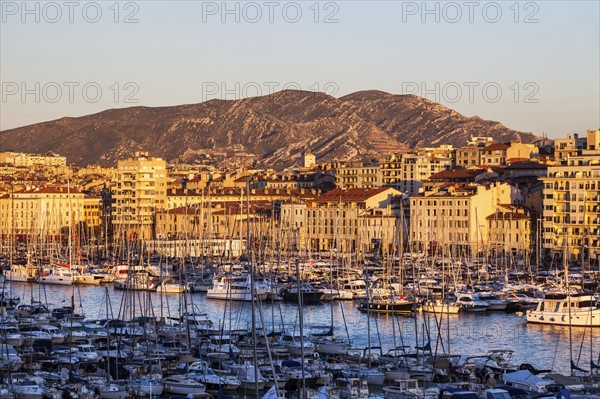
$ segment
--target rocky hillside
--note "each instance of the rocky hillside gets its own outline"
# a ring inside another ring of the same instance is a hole
[[[500,141],[519,139],[528,142],[536,140],[536,136],[511,130],[497,122],[486,121],[476,117],[466,117],[452,110],[425,99],[410,95],[396,95],[375,91],[358,92],[338,99],[322,93],[286,90],[266,96],[235,100],[213,100],[198,104],[163,107],[137,107],[107,110],[96,114],[73,118],[68,117],[0,132],[0,149],[41,153],[50,151],[66,155],[70,162],[78,164],[96,163],[110,165],[140,149],[170,160],[202,150],[215,150],[245,152],[262,165],[285,167],[299,162],[303,151],[310,150],[321,160],[343,160],[373,157],[396,150],[427,145],[447,144],[462,145],[472,135],[491,136]]]

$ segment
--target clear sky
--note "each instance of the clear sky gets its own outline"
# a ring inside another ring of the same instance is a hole
[[[458,1],[454,2],[390,1],[267,1],[245,2],[180,1],[90,2],[86,1],[26,2],[1,0],[0,77],[2,88],[0,130],[67,116],[79,116],[107,109],[139,105],[154,106],[194,103],[213,98],[235,98],[265,94],[284,87],[324,91],[338,97],[358,90],[376,89],[398,94],[411,93],[433,99],[463,114],[499,121],[511,128],[556,137],[600,127],[600,1]]]

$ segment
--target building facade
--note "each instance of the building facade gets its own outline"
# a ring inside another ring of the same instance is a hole
[[[335,174],[336,187],[349,189],[354,188],[368,189],[369,188],[376,188],[382,186],[382,180],[381,169],[378,161],[370,161],[368,162],[346,162],[336,165]]]
[[[402,154],[395,154],[380,162],[381,173],[382,177],[382,185],[394,188],[401,192],[409,195],[413,195],[417,194],[427,179],[432,175],[452,167],[452,158],[429,155],[422,155],[411,153],[406,153]]]
[[[115,233],[118,237],[140,238],[147,239],[152,238],[155,232],[155,212],[167,207],[167,179],[166,162],[160,158],[150,157],[146,152],[139,152],[126,160],[118,160],[114,185],[114,204],[113,221]]]
[[[410,198],[410,243],[414,250],[424,250],[433,246],[447,246],[466,250],[472,253],[483,251],[488,243],[489,233],[489,227],[486,218],[496,212],[501,204],[512,204],[512,189],[507,183],[492,183],[482,184],[470,183],[468,184],[454,184],[433,188]]]

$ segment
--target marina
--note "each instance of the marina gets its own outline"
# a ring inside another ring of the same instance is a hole
[[[55,378],[80,393],[111,399],[131,396],[272,397],[276,386],[280,396],[294,396],[301,388],[307,397],[347,397],[349,391],[360,397],[376,396],[388,398],[437,398],[447,389],[461,389],[483,398],[506,398],[503,382],[522,390],[523,383],[516,381],[525,371],[541,381],[541,387],[528,387],[529,394],[550,395],[560,384],[543,376],[553,373],[579,382],[573,393],[581,392],[581,398],[595,398],[593,392],[599,390],[597,365],[600,361],[599,301],[596,274],[588,273],[566,291],[560,278],[520,278],[499,269],[456,285],[445,283],[450,275],[427,272],[427,265],[437,262],[417,254],[407,255],[401,262],[404,271],[418,265],[421,274],[403,273],[402,281],[386,277],[386,267],[375,267],[375,258],[363,275],[355,266],[342,273],[335,257],[261,264],[252,274],[249,262],[199,263],[153,257],[146,267],[132,266],[125,273],[123,264],[103,269],[89,267],[88,273],[113,275],[113,283],[76,284],[75,279],[53,284],[39,275],[36,281],[20,281],[10,277],[24,270],[34,276],[32,265],[5,272],[3,286],[3,373],[8,379],[27,385],[5,385],[7,394],[27,398],[64,395]],[[471,274],[468,266],[456,266],[455,276]],[[126,381],[110,370],[110,366],[126,370]],[[72,276],[63,265],[60,276]],[[90,362],[98,362],[104,368],[90,367]],[[24,397],[20,390],[34,393]]]

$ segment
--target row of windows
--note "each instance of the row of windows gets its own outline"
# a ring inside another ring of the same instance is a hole
[[[451,206],[456,207],[464,205],[464,206],[468,206],[468,200],[440,200],[439,203],[442,206]],[[438,200],[419,200],[419,206],[423,206],[423,202],[424,203],[428,206],[438,206]]]
[[[470,225],[468,220],[461,220],[455,221],[449,220],[447,221],[440,221],[439,226],[442,227],[446,226],[450,228],[466,228]],[[421,228],[425,226],[429,228],[429,227],[438,228],[438,221],[436,220],[431,221],[427,219],[426,224],[422,222],[424,221],[420,219],[417,226]]]

